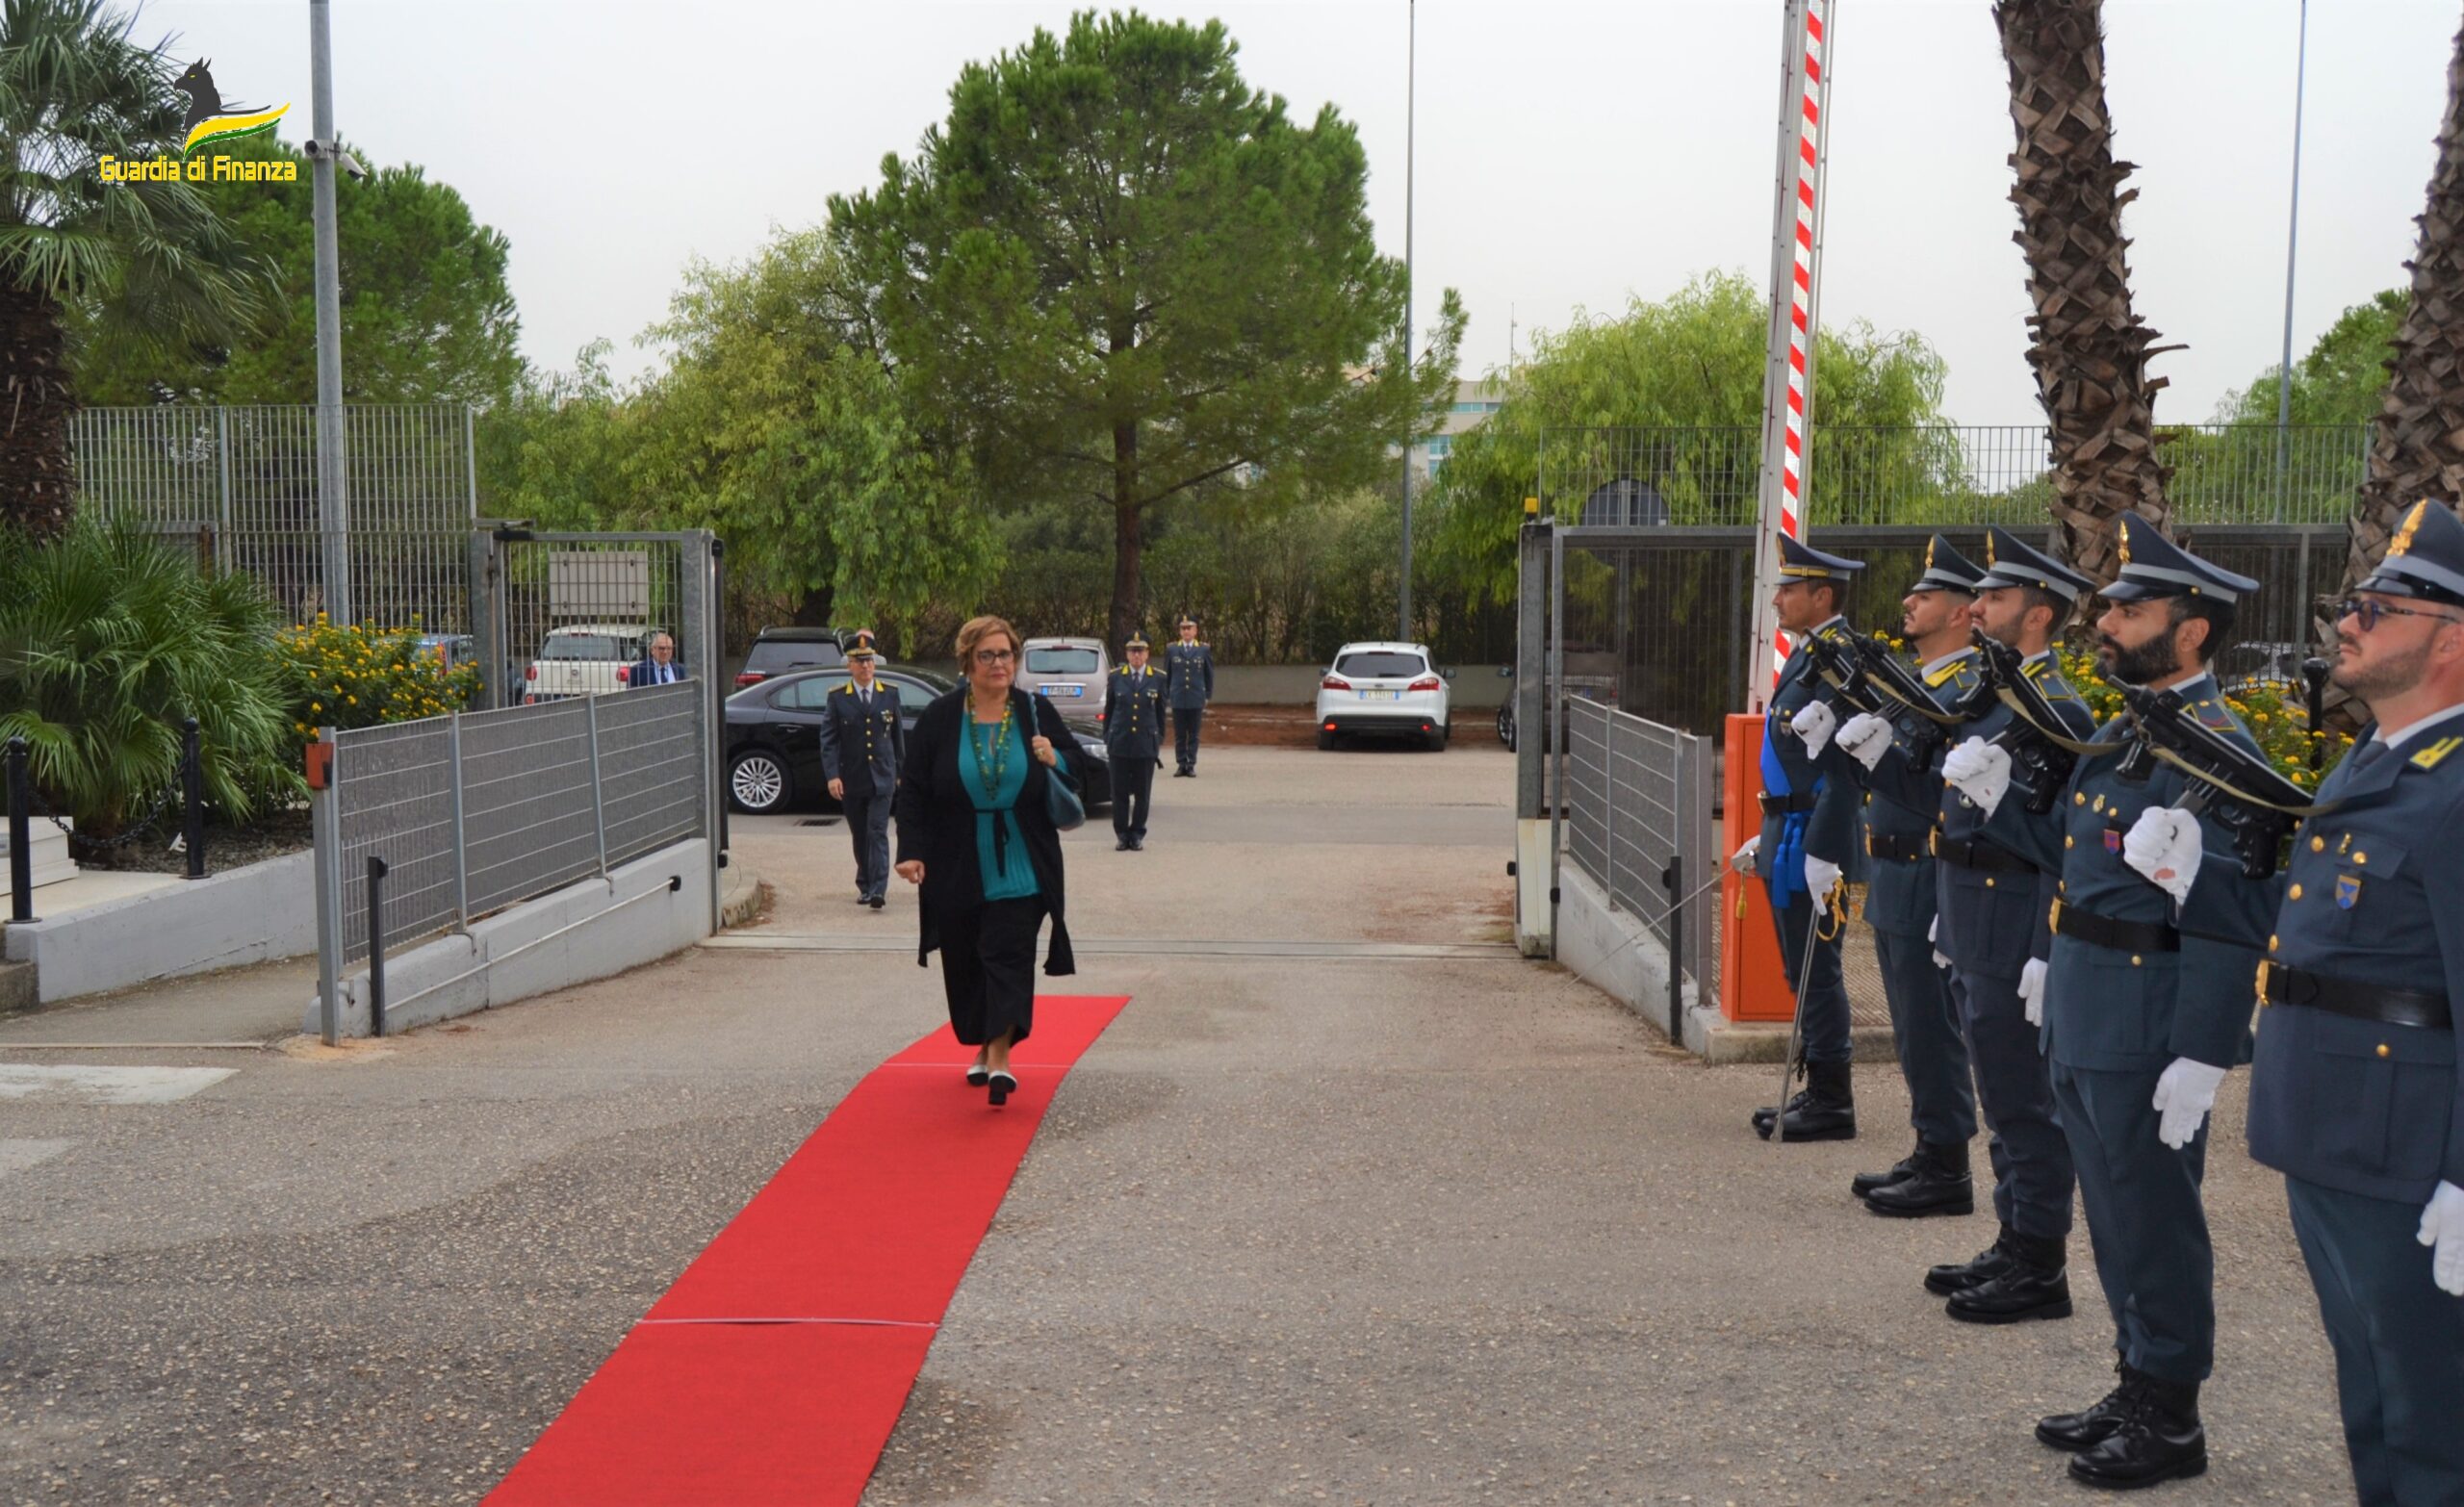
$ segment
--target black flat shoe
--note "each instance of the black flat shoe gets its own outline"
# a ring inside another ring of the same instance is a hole
[[[877,895],[869,898],[868,904],[871,908],[878,910],[886,907],[886,900],[884,896]]]
[[[1126,838],[1117,838],[1116,844],[1116,852],[1122,852],[1130,851],[1135,845]]]
[[[965,1068],[964,1081],[971,1087],[985,1087],[988,1081],[988,1070],[983,1059],[980,1057]]]
[[[993,1107],[1003,1106],[1009,1094],[1017,1088],[1017,1080],[1008,1070],[999,1070],[988,1073],[988,1103]]]

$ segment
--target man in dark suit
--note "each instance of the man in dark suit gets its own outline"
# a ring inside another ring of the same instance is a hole
[[[856,856],[858,903],[882,909],[890,870],[887,828],[905,743],[898,691],[876,678],[877,653],[867,633],[859,633],[847,653],[851,681],[827,697],[819,732],[822,761],[830,794],[841,804]]]
[[[634,666],[627,680],[629,689],[673,683],[687,678],[684,667],[675,662],[675,646],[672,637],[663,630],[652,634],[646,649],[646,657]]]
[[[1110,752],[1113,782],[1113,817],[1118,852],[1142,850],[1155,771],[1159,766],[1167,676],[1148,662],[1149,646],[1142,636],[1133,634],[1125,646],[1126,662],[1115,672],[1108,686],[1104,710],[1104,738]]]

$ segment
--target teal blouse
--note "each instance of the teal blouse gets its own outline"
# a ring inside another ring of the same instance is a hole
[[[974,752],[958,759],[962,781],[977,816],[976,836],[985,901],[1025,898],[1040,892],[1028,851],[1014,811],[1026,781],[1028,767],[1035,757],[1025,744],[1034,733],[1010,725],[998,788],[987,790],[978,763],[988,769],[993,762],[994,737],[1003,731],[1003,725],[977,722],[969,709],[962,711]],[[1006,870],[997,863],[993,824],[996,820],[1006,824]]]

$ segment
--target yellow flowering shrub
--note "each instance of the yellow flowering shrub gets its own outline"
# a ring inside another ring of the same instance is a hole
[[[421,649],[419,625],[394,628],[336,626],[321,613],[313,621],[277,634],[276,657],[285,676],[295,734],[308,738],[321,727],[352,728],[437,716],[463,708],[479,690],[479,673],[475,663],[449,669],[437,651]]]
[[[2247,729],[2278,774],[2304,790],[2314,790],[2325,773],[2335,767],[2354,742],[2349,734],[2336,731],[2313,731],[2308,725],[2305,693],[2300,685],[2260,680],[2240,686],[2224,696],[2227,706]],[[2094,652],[2065,644],[2058,651],[2063,675],[2102,724],[2122,711],[2120,691],[2102,677]],[[2323,750],[2315,769],[2311,766],[2313,747]]]

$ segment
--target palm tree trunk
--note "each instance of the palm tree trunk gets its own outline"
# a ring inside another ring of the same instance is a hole
[[[1997,0],[1992,8],[2008,67],[2015,139],[2012,200],[2018,209],[2032,303],[2030,357],[2052,435],[2053,512],[2063,550],[2074,566],[2102,583],[2115,575],[2115,524],[2121,513],[2134,513],[2162,527],[2169,513],[2164,486],[2171,471],[2157,456],[2152,417],[2153,395],[2168,384],[2145,370],[2158,338],[2133,312],[2121,212],[2137,193],[2118,187],[2135,166],[2114,160],[2105,90],[2101,0]]]
[[[38,540],[52,538],[66,529],[75,506],[75,480],[69,442],[69,422],[78,408],[64,365],[64,339],[56,306],[41,294],[0,282],[0,527],[13,525]]]
[[[2464,33],[2459,33],[2448,78],[2448,104],[2438,138],[2439,159],[2427,191],[2417,253],[2411,263],[2411,302],[2394,339],[2390,379],[2374,420],[2367,471],[2349,525],[2346,588],[2366,576],[2380,559],[2403,513],[2426,497],[2453,507],[2464,500]]]

